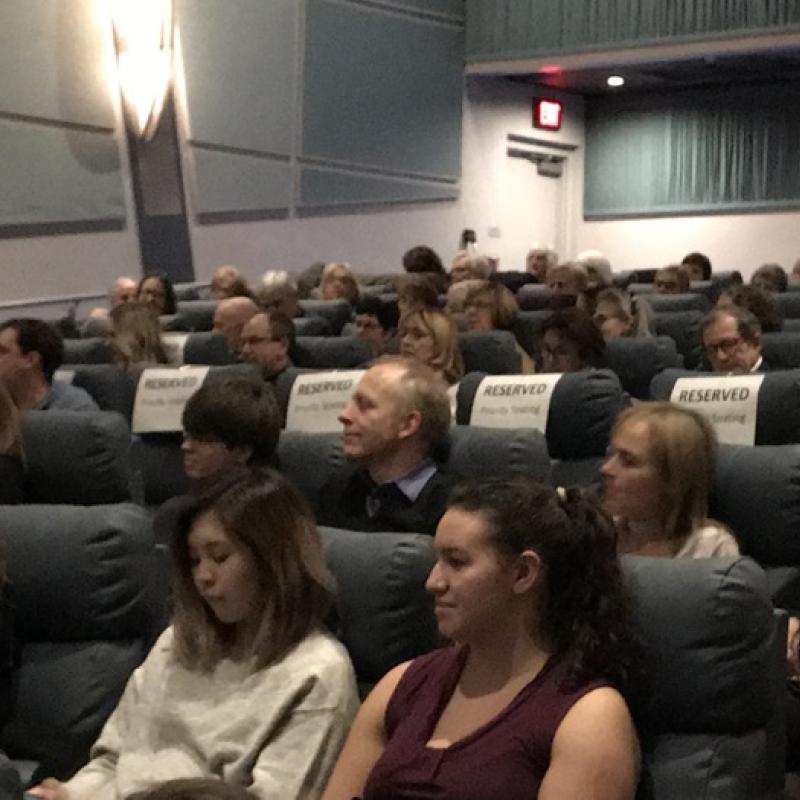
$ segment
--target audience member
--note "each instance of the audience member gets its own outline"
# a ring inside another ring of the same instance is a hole
[[[397,302],[399,314],[400,323],[412,312],[427,309],[438,309],[438,293],[435,285],[427,277],[413,276],[403,281],[398,288]]]
[[[191,779],[180,779],[166,782],[151,790],[137,793],[126,800],[260,800],[258,797],[243,787],[229,784],[216,779],[195,778]]]
[[[318,289],[325,266],[325,262],[316,261],[311,264],[298,275],[297,282],[297,288],[300,299],[308,299],[318,295]]]
[[[413,359],[384,356],[364,373],[351,400],[339,417],[344,427],[343,440],[345,456],[354,465],[330,481],[320,493],[318,515],[321,524],[366,531],[406,531],[432,534],[442,514],[450,484],[434,461],[434,454],[448,434],[451,418],[449,401],[445,384],[433,370]]]
[[[694,411],[666,402],[639,403],[620,415],[612,432],[609,454],[601,469],[605,490],[606,509],[615,516],[620,537],[619,546],[621,552],[652,556],[709,557],[738,555],[738,545],[728,529],[716,521],[708,519],[708,497],[711,484],[716,443],[713,430],[706,419]]]
[[[548,272],[556,267],[558,263],[558,257],[554,250],[546,248],[533,248],[527,252],[526,261],[526,271],[534,276],[542,283],[546,282]]]
[[[330,605],[332,580],[326,568],[314,517],[304,498],[278,473],[266,471],[241,479],[185,508],[173,546],[174,591],[172,624],[161,636],[142,666],[135,672],[91,752],[91,761],[64,785],[51,778],[31,792],[51,800],[99,800],[122,797],[174,778],[221,776],[230,784],[248,787],[258,797],[303,800],[321,793],[358,705],[354,674],[346,651],[326,629],[324,621]]]
[[[701,252],[693,252],[686,255],[680,264],[685,267],[689,273],[690,281],[707,281],[711,280],[712,270],[711,260]]]
[[[0,505],[18,504],[24,502],[24,474],[22,432],[20,414],[3,382],[0,380]]]
[[[402,262],[405,272],[411,275],[427,278],[434,286],[437,292],[445,292],[449,284],[449,280],[439,256],[432,248],[425,246],[417,246],[407,251],[403,256]]]
[[[580,267],[587,275],[586,288],[590,290],[601,290],[611,286],[612,282],[612,268],[610,262],[600,251],[594,250],[588,250],[579,254],[575,262],[575,266]]]
[[[154,364],[164,364],[168,361],[161,339],[161,330],[158,317],[151,305],[136,301],[121,304],[112,309],[109,316],[111,327],[109,338],[109,345],[114,361],[125,368],[135,364],[147,363]]]
[[[497,282],[483,282],[481,285],[470,290],[465,300],[464,313],[467,331],[511,330],[518,311],[516,299],[509,289]],[[532,359],[520,346],[515,338],[515,346],[520,359],[520,372],[527,374],[535,371]]]
[[[578,297],[587,289],[588,279],[585,271],[582,267],[572,264],[562,264],[548,271],[547,278],[547,284],[551,291],[557,295],[561,295],[573,297]]]
[[[636,657],[632,607],[617,558],[614,525],[592,497],[577,489],[557,490],[520,476],[468,482],[455,489],[436,531],[436,561],[425,586],[433,596],[440,635],[456,642],[393,668],[364,702],[322,800],[442,798],[479,800],[592,797],[596,800],[633,800],[637,792],[639,751],[636,732],[622,693]]]
[[[220,300],[215,309],[212,329],[214,333],[224,337],[231,351],[237,353],[241,351],[241,339],[244,326],[259,310],[255,302],[250,297],[236,296]]]
[[[753,286],[732,285],[727,287],[720,293],[716,303],[716,308],[728,308],[736,306],[749,311],[758,319],[762,333],[775,332],[782,330],[783,320],[781,311],[771,294]]]
[[[742,308],[734,306],[729,308],[714,309],[705,316],[700,325],[702,343],[712,371],[729,374],[743,374],[767,371],[769,367],[762,357],[761,328],[757,319],[752,313]]]
[[[452,283],[447,292],[444,310],[450,314],[458,314],[463,313],[467,295],[474,289],[486,282],[485,279],[471,278],[459,281]]]
[[[596,325],[606,340],[622,337],[637,337],[654,335],[654,322],[652,309],[646,299],[640,296],[634,296],[625,290],[610,288],[606,288],[598,293],[593,318]]]
[[[464,367],[459,345],[457,327],[452,318],[446,313],[437,309],[430,309],[413,312],[406,317],[401,324],[399,331],[402,355],[414,359],[428,366],[444,378],[448,385],[456,384],[464,375]]]
[[[451,267],[450,278],[451,284],[471,279],[482,280],[488,280],[492,272],[491,264],[485,256],[471,254],[466,251],[459,251],[454,258]]]
[[[70,411],[97,411],[98,406],[85,390],[65,383],[53,383],[54,372],[61,366],[63,358],[63,342],[60,336],[46,323],[41,320],[22,318],[9,320],[0,324],[0,379],[4,380],[16,405],[21,411],[50,409]]]
[[[779,264],[771,263],[760,266],[752,276],[750,285],[765,292],[780,293],[786,292],[788,287],[788,276],[785,270]]]
[[[345,299],[352,305],[356,305],[359,299],[359,289],[354,275],[350,266],[344,263],[329,263],[323,269],[320,286],[320,295],[323,300]]]
[[[243,328],[241,338],[241,356],[244,361],[258,366],[265,380],[273,381],[286,369],[292,365],[289,353],[294,344],[295,336],[294,326],[292,320],[277,314],[257,313],[246,322]]]
[[[386,303],[375,297],[366,297],[359,300],[355,310],[355,324],[358,337],[368,345],[374,357],[384,354],[397,331],[398,319],[398,309],[396,303]]]
[[[273,270],[265,273],[262,277],[262,285],[255,294],[256,303],[261,309],[269,313],[278,313],[291,319],[302,316],[304,313],[299,304],[299,293],[296,286],[290,280],[287,272]]]
[[[101,307],[92,308],[87,317],[91,320],[101,320],[107,318],[110,310],[123,303],[137,299],[137,293],[138,289],[136,281],[129,277],[121,277],[116,279],[112,287],[109,291],[109,308]]]
[[[172,315],[176,313],[177,307],[176,297],[172,283],[165,274],[158,272],[148,272],[140,280],[137,291],[137,299],[152,306],[158,315]]]
[[[654,280],[654,288],[656,293],[661,294],[684,294],[690,291],[690,275],[687,268],[680,265],[671,265],[660,269],[656,272]]]
[[[602,366],[605,342],[602,335],[590,316],[580,309],[568,308],[553,313],[545,322],[541,331],[541,373],[555,373],[574,372],[589,368]]]
[[[249,297],[250,293],[249,288],[245,279],[239,270],[233,266],[228,265],[219,267],[214,271],[210,286],[213,299],[221,300],[234,297]]]

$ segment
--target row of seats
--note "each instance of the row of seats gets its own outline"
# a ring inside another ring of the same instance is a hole
[[[750,559],[678,560],[625,557],[624,567],[636,604],[643,654],[643,676],[630,688],[629,699],[643,747],[643,796],[680,800],[691,797],[728,797],[776,800],[782,796],[785,741],[782,715],[785,617],[773,612],[762,571]],[[165,583],[160,578],[150,522],[142,510],[132,506],[35,506],[0,507],[11,583],[16,589],[16,629],[21,641],[18,669],[14,673],[12,718],[0,733],[0,744],[25,774],[67,776],[85,760],[90,746],[119,697],[129,674],[144,656],[157,630],[164,624]],[[338,635],[347,648],[364,692],[391,667],[439,645],[431,604],[423,584],[434,559],[431,538],[413,534],[363,533],[322,529],[327,561],[337,581]]]

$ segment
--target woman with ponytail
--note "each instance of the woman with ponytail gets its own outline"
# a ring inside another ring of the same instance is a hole
[[[637,792],[638,744],[631,717],[619,691],[632,665],[635,641],[629,603],[617,557],[614,524],[594,500],[577,489],[557,490],[519,477],[468,482],[455,489],[435,534],[437,559],[427,580],[441,634],[455,643],[396,667],[381,680],[363,705],[322,799],[407,800],[561,800],[578,796],[590,800],[632,800]]]

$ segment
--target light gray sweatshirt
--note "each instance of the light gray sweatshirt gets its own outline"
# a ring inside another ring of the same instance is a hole
[[[320,797],[359,705],[353,670],[345,648],[331,635],[313,632],[281,661],[255,672],[252,663],[223,659],[211,673],[187,670],[173,658],[173,628],[167,628],[141,666],[133,674],[118,705],[92,749],[90,762],[66,784],[71,800],[121,800],[135,792],[174,778],[213,777],[248,788],[262,800],[311,800]]]

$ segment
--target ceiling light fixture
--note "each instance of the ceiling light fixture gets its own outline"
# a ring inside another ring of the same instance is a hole
[[[607,82],[608,86],[615,88],[620,87],[624,85],[625,81],[623,77],[618,75],[613,75],[607,78]]]

